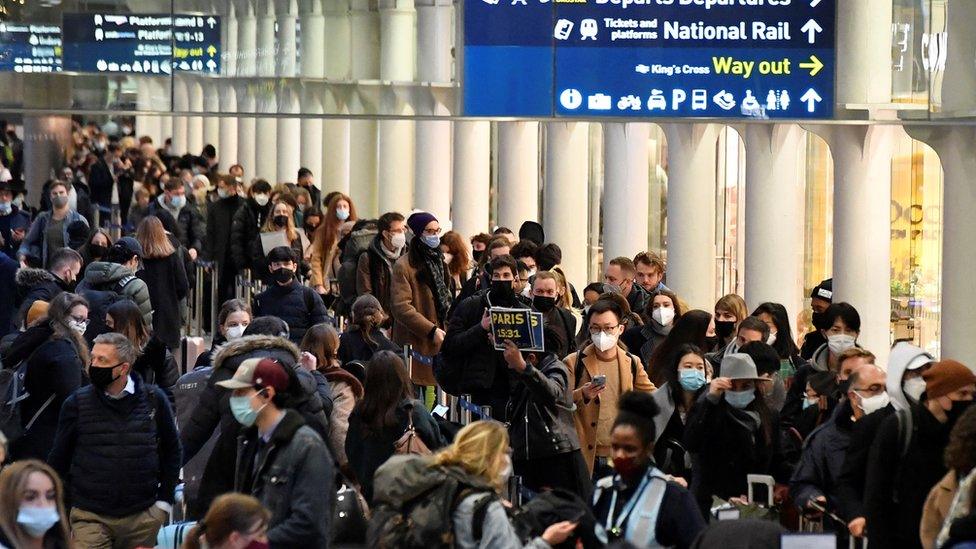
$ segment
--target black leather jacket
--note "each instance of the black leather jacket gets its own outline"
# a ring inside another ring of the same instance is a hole
[[[553,355],[546,355],[538,367],[528,366],[524,373],[513,376],[514,385],[508,405],[509,431],[514,460],[529,460],[550,457],[579,450],[579,441],[573,420],[573,402],[567,391],[569,373],[565,365]]]

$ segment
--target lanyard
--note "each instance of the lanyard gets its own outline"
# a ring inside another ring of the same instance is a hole
[[[606,526],[609,532],[614,539],[620,539],[622,535],[621,525],[626,521],[629,515],[633,510],[650,480],[651,476],[651,470],[650,467],[634,494],[621,513],[614,524],[614,513],[617,500],[618,490],[614,490],[611,497],[610,506]]]

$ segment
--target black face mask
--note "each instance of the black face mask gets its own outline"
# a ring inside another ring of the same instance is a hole
[[[484,252],[484,250],[475,250],[471,253],[473,254],[473,258],[475,262],[479,262]]]
[[[288,217],[284,215],[277,215],[272,218],[273,224],[279,228],[283,228],[287,226]]]
[[[812,323],[815,328],[819,330],[824,330],[828,328],[826,325],[826,313],[813,312],[812,317]]]
[[[104,391],[112,383],[122,376],[113,376],[114,369],[123,363],[120,363],[110,367],[97,367],[93,366],[89,368],[89,378],[92,385],[99,389]]]
[[[533,307],[540,312],[547,313],[553,309],[556,305],[556,298],[552,297],[542,296],[533,296]]]
[[[718,344],[719,340],[720,339],[716,336],[705,337],[705,342],[706,346],[710,349],[714,349]]]
[[[89,244],[89,255],[94,258],[101,258],[105,256],[108,250],[108,246],[97,244]]]
[[[294,277],[295,273],[290,269],[285,268],[281,268],[271,273],[273,278],[277,283],[282,284],[286,284],[292,281]]]
[[[490,295],[493,301],[498,301],[504,303],[510,303],[515,300],[515,295],[513,285],[513,281],[491,280]]]
[[[733,333],[735,329],[735,321],[715,321],[715,327],[716,335],[722,340],[729,338]]]
[[[951,409],[946,412],[948,419],[948,425],[955,425],[959,418],[973,405],[973,401],[953,401]]]

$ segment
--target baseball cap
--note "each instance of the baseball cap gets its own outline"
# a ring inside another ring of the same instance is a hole
[[[276,361],[268,358],[251,358],[243,361],[231,379],[215,383],[220,387],[232,390],[251,387],[259,388],[272,387],[279,393],[288,389],[289,379],[283,365]]]
[[[129,255],[127,256],[135,255],[141,258],[143,257],[143,250],[141,244],[133,237],[126,236],[119,239],[113,246],[114,248],[126,253],[121,255]]]

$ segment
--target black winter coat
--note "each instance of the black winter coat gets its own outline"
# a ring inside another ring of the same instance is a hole
[[[854,423],[851,418],[853,412],[849,401],[845,400],[835,411],[831,419],[813,431],[804,443],[800,461],[790,480],[790,492],[796,506],[803,511],[809,502],[821,496],[827,497],[827,507],[833,512],[838,509],[838,499],[837,495],[838,481],[842,470]]]
[[[370,336],[375,343],[371,344],[367,342],[362,331],[358,327],[354,326],[347,331],[341,334],[338,355],[341,364],[346,364],[355,360],[365,362],[369,361],[376,352],[386,350],[401,354],[402,348],[390,340],[378,328],[374,328]]]
[[[576,341],[575,337],[576,333],[577,321],[575,316],[567,309],[560,307],[556,307],[544,315],[545,323],[547,327],[556,332],[563,338],[562,343],[556,351],[557,357],[565,357],[577,350]]]
[[[938,422],[925,406],[912,405],[914,435],[906,453],[902,455],[902,444],[899,434],[899,420],[896,413],[885,419],[871,448],[866,478],[864,503],[871,544],[878,547],[921,548],[919,533],[923,507],[929,492],[947,472],[944,462],[944,453],[952,426]]]
[[[234,470],[229,464],[235,463],[237,451],[237,437],[240,431],[240,424],[234,419],[229,406],[230,391],[216,387],[217,383],[231,378],[241,363],[248,358],[273,358],[286,365],[296,365],[300,357],[300,352],[294,344],[281,337],[256,335],[241,338],[225,344],[217,349],[213,357],[213,372],[188,423],[180,434],[184,450],[183,459],[184,464],[197,454],[219,425],[220,436],[207,463],[201,483],[198,499],[190,502],[190,516],[202,517],[216,496],[234,489]],[[328,416],[331,412],[331,400],[327,410],[318,396],[314,378],[306,372],[299,377],[308,399],[298,407],[305,417],[313,417],[317,420],[312,426],[321,434],[328,433]]]
[[[264,263],[263,257],[256,256],[254,252],[254,242],[258,244],[257,250],[261,252],[259,233],[271,209],[271,204],[260,206],[252,197],[242,201],[242,205],[233,216],[231,234],[231,252],[234,265],[238,271],[248,268],[252,268],[256,262]]]
[[[236,272],[236,268],[233,262],[232,245],[233,236],[232,228],[235,215],[246,201],[237,195],[209,203],[207,211],[206,256],[212,260],[217,262],[221,268]]]
[[[670,331],[670,327],[663,327],[652,319],[643,326],[635,326],[628,329],[623,333],[620,339],[627,347],[630,352],[640,358],[652,383],[659,387],[668,380],[663,378],[663,373],[653,372],[651,365],[651,357],[656,349],[667,337]]]
[[[160,218],[165,227],[173,227],[177,228],[175,236],[186,249],[196,249],[198,253],[202,252],[206,236],[206,223],[192,195],[187,194],[186,198],[187,202],[179,211],[175,219],[171,211],[159,204],[158,199],[150,202],[148,213]]]
[[[173,400],[172,390],[179,378],[179,371],[174,357],[170,350],[156,337],[152,336],[133,365],[133,370],[141,376],[146,382],[157,386],[166,392],[172,404]]]
[[[144,269],[139,272],[139,277],[144,280],[148,288],[152,310],[152,326],[154,335],[172,351],[180,348],[182,317],[180,311],[180,302],[188,295],[189,285],[184,264],[177,250],[168,256],[161,258],[143,258]]]
[[[97,204],[105,206],[110,206],[111,202],[112,189],[115,179],[112,174],[108,165],[103,156],[100,156],[96,162],[90,167],[88,180],[91,188],[91,201]]]
[[[5,366],[14,367],[23,360],[27,360],[27,369],[25,379],[25,388],[30,397],[23,401],[21,408],[22,420],[26,425],[53,395],[53,399],[41,412],[30,429],[12,445],[11,456],[14,460],[33,458],[45,460],[53,445],[58,427],[59,415],[63,403],[74,391],[88,383],[84,370],[85,366],[73,343],[54,334],[50,327],[45,323],[28,330],[19,336],[12,346],[4,360]],[[46,340],[38,346],[38,340],[47,335]]]
[[[300,284],[295,280],[284,286],[276,284],[270,286],[264,291],[254,297],[254,316],[275,316],[286,322],[289,328],[289,339],[294,343],[299,344],[308,328],[320,323],[329,321],[328,313],[322,300],[312,288]]]
[[[573,418],[573,402],[567,389],[569,373],[565,365],[553,355],[545,355],[538,369],[529,365],[523,373],[515,374],[511,397],[508,404],[509,436],[511,442],[513,460],[528,460],[546,458],[579,450],[580,445]]]
[[[27,313],[34,302],[39,300],[49,303],[58,295],[66,290],[65,284],[55,275],[44,269],[22,268],[16,272],[15,279],[18,294],[20,297],[18,313],[15,322],[21,326],[25,321]]]
[[[842,468],[838,483],[837,493],[840,516],[850,521],[856,518],[865,516],[864,503],[864,494],[870,451],[881,425],[887,417],[894,413],[894,407],[890,405],[863,418],[854,424],[848,448],[845,454]]]

